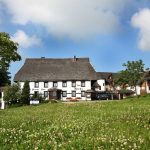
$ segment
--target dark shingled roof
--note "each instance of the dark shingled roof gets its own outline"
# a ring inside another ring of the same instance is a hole
[[[52,81],[71,80],[96,80],[97,76],[95,71],[89,61],[89,58],[74,58],[76,59],[70,58],[59,59],[45,58],[38,58],[36,59],[27,59],[22,67],[17,73],[14,78],[14,81],[27,81],[25,80],[32,81]]]
[[[107,80],[112,74],[112,78],[115,78],[117,74],[118,73],[106,72],[97,72],[97,79],[103,79]]]

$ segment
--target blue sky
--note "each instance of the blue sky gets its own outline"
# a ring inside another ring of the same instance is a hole
[[[43,57],[52,58],[66,58],[75,56],[78,57],[89,57],[91,62],[97,72],[98,71],[104,72],[107,71],[116,72],[122,69],[122,65],[124,62],[141,59],[145,62],[145,67],[150,67],[150,60],[149,62],[150,54],[150,0],[43,0],[0,0],[0,31],[9,33],[12,40],[19,43],[19,47],[18,51],[22,57],[22,61],[18,62],[12,63],[10,69],[13,78],[14,74],[18,71],[23,64],[25,59],[30,57],[31,58]]]

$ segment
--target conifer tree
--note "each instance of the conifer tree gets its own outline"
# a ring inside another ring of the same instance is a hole
[[[28,104],[26,105],[30,104],[30,90],[29,81],[25,81],[22,91],[22,95],[21,99],[23,104]]]

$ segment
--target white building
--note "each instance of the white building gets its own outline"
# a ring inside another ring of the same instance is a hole
[[[114,92],[116,93],[120,91],[122,89],[119,87],[114,87],[114,80],[116,76],[116,73],[106,72],[96,72],[92,66],[89,60],[89,58],[75,58],[77,57],[72,58],[58,59],[46,58],[26,59],[25,63],[17,73],[14,78],[14,82],[19,82],[21,86],[22,89],[25,81],[29,81],[30,88],[30,92],[31,96],[38,93],[46,99],[58,99],[66,101],[67,100],[89,100],[94,99],[97,97],[93,97],[97,94],[106,93],[106,91],[110,92]],[[143,79],[144,79],[137,87],[137,94],[146,93],[150,93],[150,72],[147,72]],[[128,88],[126,88],[130,91],[133,90],[134,92],[134,89]]]
[[[45,97],[47,99],[51,99],[72,100],[70,99],[79,100],[91,100],[93,86],[94,84],[97,80],[97,74],[94,69],[90,63],[89,58],[79,58],[73,57],[75,58],[59,59],[44,58],[36,59],[27,59],[22,67],[17,73],[14,78],[14,82],[19,82],[21,86],[22,89],[25,81],[29,81],[30,89],[30,94],[32,95],[38,93]],[[103,91],[105,90],[105,82],[103,79],[98,81],[98,84],[103,88],[99,89]]]

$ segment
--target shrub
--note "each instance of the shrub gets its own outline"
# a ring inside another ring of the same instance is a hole
[[[42,95],[38,93],[34,93],[32,97],[31,96],[31,100],[39,100],[40,103],[44,101],[45,100],[44,97],[40,96]]]
[[[14,84],[11,86],[7,86],[4,91],[5,95],[4,93],[4,101],[5,101],[9,104],[13,104],[20,103],[21,98],[21,94],[20,87],[18,84]]]

